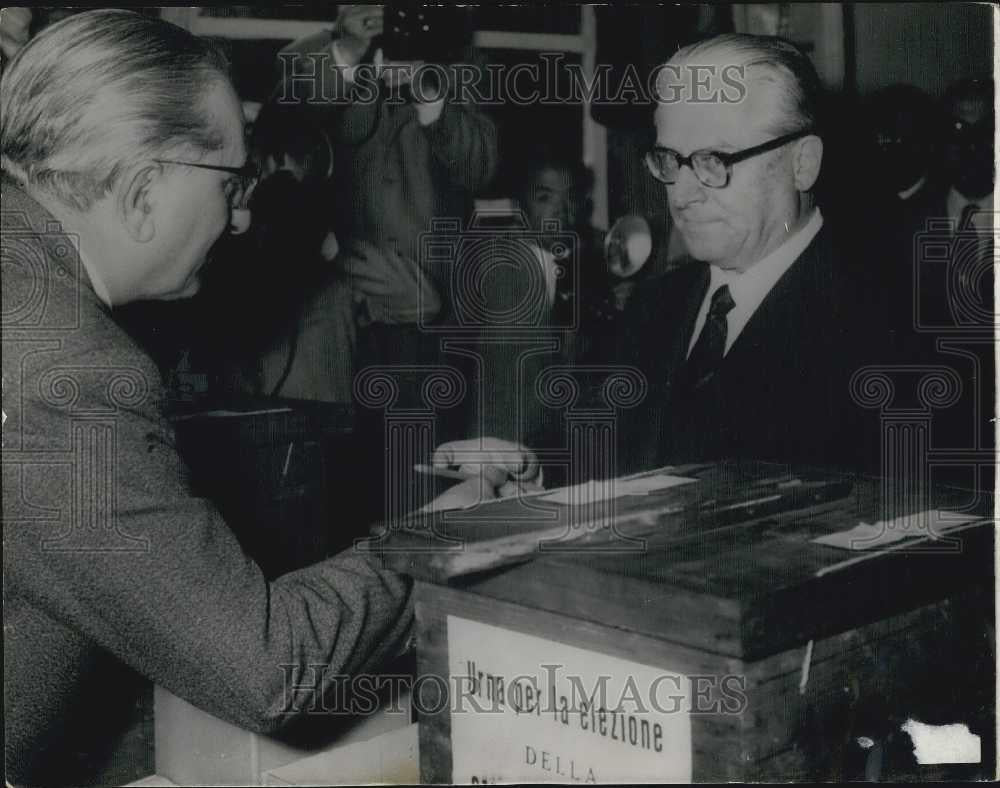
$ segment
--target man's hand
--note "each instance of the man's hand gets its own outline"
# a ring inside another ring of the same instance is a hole
[[[352,289],[369,302],[368,306],[371,318],[384,322],[416,322],[420,315],[437,315],[442,307],[441,300],[436,288],[427,276],[420,269],[408,264],[401,255],[391,250],[380,250],[368,241],[355,241],[338,257],[338,264],[350,278]]]
[[[543,489],[543,474],[536,455],[529,449],[517,443],[490,437],[444,443],[434,452],[432,463],[433,467],[456,469],[462,472],[482,479],[484,488],[491,487],[500,498]]]
[[[437,511],[469,507],[487,500],[514,496],[542,490],[542,472],[536,456],[531,450],[519,444],[495,438],[485,438],[450,442],[439,446],[432,457],[433,467],[459,471],[473,477],[454,486],[425,506],[423,511]]]
[[[410,83],[423,65],[423,61],[400,61],[386,60],[382,49],[378,48],[373,55],[373,62],[377,76],[390,88],[397,88]]]
[[[337,42],[339,54],[347,61],[343,65],[350,66],[357,65],[370,47],[374,38],[382,34],[384,23],[384,9],[382,5],[345,4],[340,6],[336,21],[335,28],[339,35]]]
[[[440,511],[465,508],[472,506],[486,500],[491,500],[497,497],[495,487],[485,478],[476,477],[455,485],[423,507],[420,511],[425,512]]]

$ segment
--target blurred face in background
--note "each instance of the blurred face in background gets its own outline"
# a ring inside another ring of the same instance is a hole
[[[951,184],[967,198],[980,199],[993,191],[995,179],[993,149],[994,123],[992,107],[988,106],[985,97],[961,98],[952,102],[946,130],[945,155],[945,168]]]
[[[532,232],[540,234],[540,243],[545,249],[550,249],[557,239],[559,233],[565,233],[574,229],[583,216],[583,197],[572,173],[564,168],[556,166],[545,166],[534,174],[527,183],[522,193],[517,199],[518,205],[524,213]],[[558,230],[552,231],[552,226],[558,226]]]
[[[903,192],[912,187],[926,175],[933,156],[933,149],[927,131],[931,119],[920,114],[915,108],[900,106],[885,114],[877,120],[872,134],[878,157],[876,165],[881,171],[879,175],[894,192]]]

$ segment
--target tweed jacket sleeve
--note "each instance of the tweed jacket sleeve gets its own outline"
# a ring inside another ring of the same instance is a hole
[[[184,464],[175,449],[172,430],[161,414],[162,390],[155,365],[116,324],[90,288],[66,239],[29,207],[21,245],[14,247],[15,232],[5,233],[3,360],[4,395],[3,506],[5,601],[34,606],[52,620],[75,631],[167,689],[214,714],[251,730],[266,731],[280,727],[292,713],[309,707],[342,674],[373,670],[383,658],[395,656],[412,623],[408,580],[381,569],[363,555],[349,552],[269,582],[243,550],[213,504],[192,494]],[[8,300],[33,292],[44,293],[40,319]]]

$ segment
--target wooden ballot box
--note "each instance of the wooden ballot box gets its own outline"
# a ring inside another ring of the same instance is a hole
[[[390,564],[417,577],[418,677],[413,689],[420,726],[421,780],[436,783],[551,782],[619,782],[876,779],[893,768],[915,779],[993,774],[993,557],[992,502],[959,490],[915,491],[908,498],[878,482],[771,465],[727,463],[667,469],[618,482],[591,484],[558,493],[494,502],[401,523],[372,544]],[[934,767],[916,766],[901,727],[910,719],[927,724],[962,723],[981,744],[979,762]]]

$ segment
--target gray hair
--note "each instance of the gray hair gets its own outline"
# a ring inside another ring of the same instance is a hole
[[[79,210],[88,210],[94,201],[111,192],[124,171],[144,158],[168,157],[171,152],[187,146],[204,153],[224,147],[226,139],[199,101],[213,85],[227,78],[229,65],[213,44],[162,20],[123,10],[95,10],[74,15],[44,30],[17,54],[0,78],[0,166],[24,185],[36,188]]]
[[[683,47],[672,57],[671,61],[690,61],[724,54],[732,59],[735,66],[761,69],[758,79],[775,83],[782,89],[783,116],[777,119],[773,132],[780,135],[808,128],[818,128],[821,124],[820,109],[823,93],[823,87],[815,68],[807,56],[793,44],[778,37],[731,33],[718,36]]]

